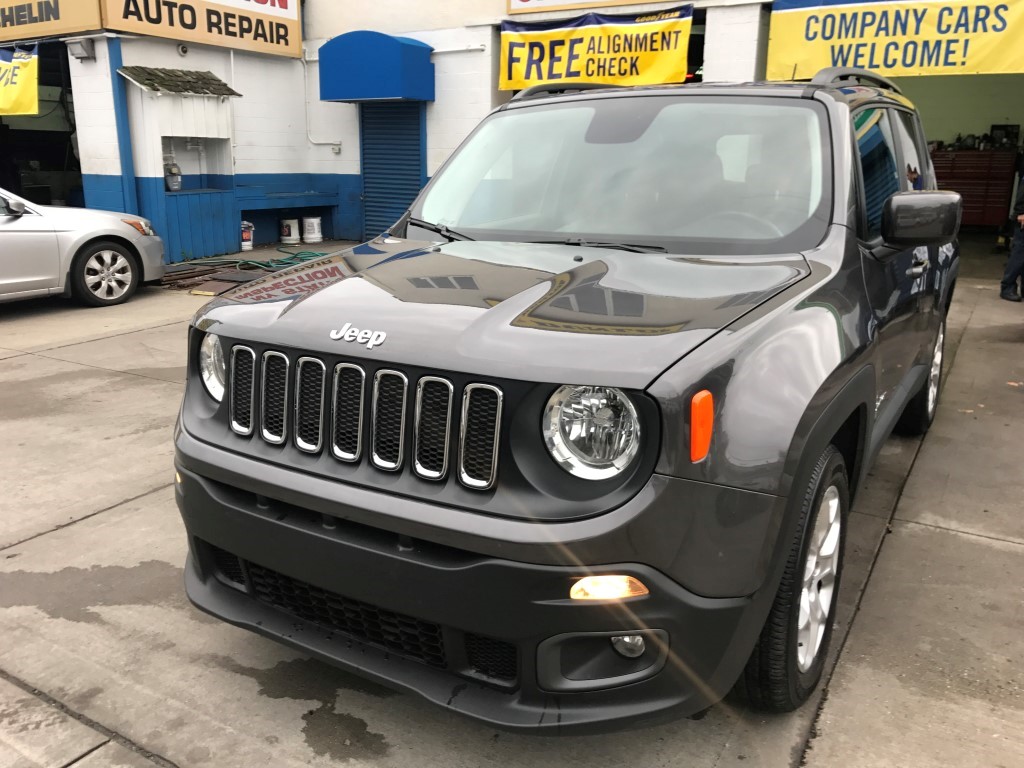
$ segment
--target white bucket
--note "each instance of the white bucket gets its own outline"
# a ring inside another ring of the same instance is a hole
[[[241,224],[241,251],[245,252],[253,250],[254,225],[244,220]]]
[[[302,218],[303,230],[302,241],[306,244],[315,244],[323,242],[322,225],[321,217]]]
[[[299,224],[298,219],[285,219],[281,221],[281,244],[292,245],[300,243]]]

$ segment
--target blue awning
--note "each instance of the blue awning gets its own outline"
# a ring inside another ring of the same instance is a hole
[[[321,101],[354,102],[391,100],[414,101],[433,101],[435,97],[434,66],[430,59],[432,48],[422,42],[372,31],[354,31],[331,39],[319,49]]]

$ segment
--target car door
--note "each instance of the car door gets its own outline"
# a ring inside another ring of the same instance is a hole
[[[908,394],[908,375],[920,352],[921,335],[918,323],[921,289],[921,264],[927,261],[927,250],[922,254],[919,249],[895,250],[884,245],[881,236],[882,210],[887,199],[907,188],[906,172],[901,170],[901,162],[889,109],[875,104],[856,112],[853,117],[858,155],[860,159],[861,220],[860,243],[865,284],[872,310],[871,321],[878,345],[876,371],[876,416],[880,423],[890,422],[897,417]]]
[[[20,216],[11,209],[10,204],[13,199],[0,193],[0,295],[58,287],[59,279],[59,257],[57,236],[47,218],[28,205]]]
[[[915,270],[918,274],[913,287],[918,298],[918,315],[916,324],[923,353],[931,349],[941,313],[942,270],[946,267],[944,256],[948,246],[921,246],[914,249],[917,265]],[[902,168],[906,174],[903,185],[905,191],[920,190],[935,190],[937,186],[918,117],[915,113],[900,109],[891,109],[891,119]]]

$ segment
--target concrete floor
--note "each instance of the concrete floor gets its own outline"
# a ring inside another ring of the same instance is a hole
[[[950,317],[948,354],[952,364],[937,422],[927,440],[890,439],[852,513],[832,661],[839,660],[827,691],[792,716],[763,717],[726,700],[701,720],[587,738],[535,738],[499,733],[408,696],[383,689],[198,613],[181,591],[185,541],[172,493],[171,431],[184,379],[186,322],[204,298],[149,288],[125,306],[91,311],[53,300],[0,306],[0,528],[0,766],[324,766],[328,765],[419,766],[773,766],[1024,765],[1021,656],[1024,651],[1024,526],[1019,519],[1020,431],[1024,418],[1024,361],[1024,308],[998,301],[992,281],[963,280]]]

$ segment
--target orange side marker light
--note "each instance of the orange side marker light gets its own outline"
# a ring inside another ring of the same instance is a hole
[[[711,391],[703,390],[694,395],[691,402],[691,422],[690,427],[691,443],[690,448],[691,462],[698,463],[706,458],[710,450],[714,424],[714,401]]]

